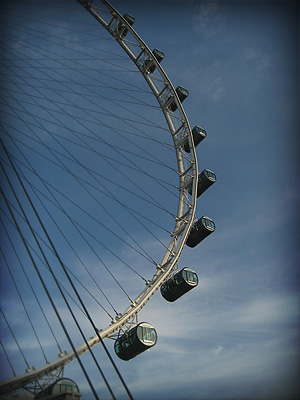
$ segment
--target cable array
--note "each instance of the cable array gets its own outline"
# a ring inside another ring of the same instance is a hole
[[[99,29],[98,25],[91,26],[88,16],[84,20],[81,8],[65,1],[53,5],[30,2],[17,2],[17,7],[6,6],[7,17],[3,23],[1,95],[1,137],[0,160],[2,173],[1,186],[1,235],[3,239],[0,250],[1,276],[4,283],[1,313],[4,324],[1,345],[3,359],[14,376],[22,373],[21,364],[31,371],[31,363],[40,362],[38,356],[29,362],[25,343],[9,312],[12,302],[18,300],[18,309],[22,316],[22,330],[26,325],[33,336],[45,362],[53,358],[53,346],[49,349],[45,348],[44,325],[61,355],[67,346],[77,353],[76,346],[83,340],[89,349],[89,355],[100,374],[112,398],[116,397],[87,339],[91,334],[98,335],[104,351],[120,380],[128,397],[133,398],[99,333],[98,325],[113,319],[129,304],[153,274],[167,248],[168,238],[174,223],[178,198],[178,176],[171,138],[156,100],[127,56],[113,46],[112,39]],[[85,364],[78,355],[77,360],[95,398],[99,398],[98,390],[91,380]],[[16,345],[23,359],[22,364],[13,351],[9,351],[11,338]],[[76,332],[73,336],[66,321],[70,321]],[[37,308],[43,318],[36,320]],[[12,300],[11,288],[17,297]],[[103,312],[103,317],[99,318],[99,311]]]

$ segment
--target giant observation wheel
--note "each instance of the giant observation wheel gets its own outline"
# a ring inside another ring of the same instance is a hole
[[[208,218],[206,224],[207,232],[201,236],[196,229],[198,222],[195,215],[197,196],[201,195],[199,187],[199,177],[195,147],[204,136],[205,131],[195,129],[191,130],[188,119],[182,106],[182,102],[189,92],[180,86],[175,88],[160,64],[164,54],[159,49],[151,50],[132,27],[134,20],[132,16],[127,14],[123,16],[111,5],[105,0],[99,2],[88,0],[78,0],[82,7],[96,19],[122,49],[124,53],[135,65],[137,71],[148,84],[166,121],[169,133],[172,139],[172,151],[176,157],[178,183],[176,188],[177,210],[172,214],[173,226],[161,260],[155,264],[155,271],[144,279],[144,286],[135,298],[129,298],[128,304],[122,312],[117,312],[113,315],[109,324],[102,329],[98,329],[89,315],[88,309],[81,303],[81,308],[93,327],[94,334],[82,344],[73,348],[68,352],[61,351],[59,357],[53,361],[47,361],[42,367],[34,368],[28,367],[26,373],[6,380],[0,384],[1,393],[5,394],[27,386],[63,369],[65,365],[89,351],[106,338],[119,338],[121,334],[128,331],[138,324],[138,314],[161,286],[178,272],[178,262],[183,249],[186,243],[190,242],[190,247],[194,247],[198,242],[214,229],[213,221]],[[25,177],[17,170],[18,159],[13,156],[9,143],[5,138],[1,141],[2,149],[3,169],[5,176],[14,173],[19,176],[17,183],[20,187],[26,186],[27,182]],[[1,193],[8,209],[15,207],[10,203],[5,194],[5,190],[1,188]],[[126,206],[133,218],[139,218],[139,212],[133,207]],[[68,269],[62,261],[63,272],[70,276]],[[12,218],[11,222],[15,227],[19,226],[16,220]],[[110,201],[121,201],[110,194]],[[48,252],[57,253],[54,245]],[[70,287],[78,294],[70,279]],[[45,230],[43,234],[53,244]],[[131,157],[130,151],[127,151],[127,158]],[[8,130],[7,126],[3,125],[6,134]],[[102,141],[103,146],[107,145],[107,141]],[[30,247],[30,243],[25,242],[25,246]],[[38,211],[34,217],[39,219]],[[86,172],[91,175],[91,168]],[[60,278],[54,277],[55,282]],[[31,232],[34,236],[35,228]],[[70,154],[64,157],[70,158]],[[122,118],[127,119],[125,114]]]

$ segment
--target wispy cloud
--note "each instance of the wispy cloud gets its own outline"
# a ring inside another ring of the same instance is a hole
[[[219,355],[222,351],[224,348],[224,347],[219,345],[216,349],[213,350],[213,352],[215,355]]]
[[[208,88],[208,92],[207,92],[211,97],[214,102],[217,102],[224,98],[225,94],[225,87],[222,81],[222,79],[221,77],[217,77],[209,83]]]
[[[196,15],[195,16],[195,32],[203,34],[206,36],[212,36],[219,32],[222,28],[224,23],[224,15],[220,13],[218,2],[216,1],[207,1],[201,2],[198,6]]]
[[[199,66],[192,65],[188,65],[185,67],[184,78],[185,83],[188,88],[193,88],[193,94],[201,95],[201,99],[209,100],[214,103],[218,103],[223,100],[226,96],[226,83],[221,75],[223,75],[220,63],[217,59],[216,61],[209,65],[205,66],[203,65],[199,71]],[[195,98],[194,102],[195,100],[198,104],[199,99]]]
[[[257,72],[262,71],[270,67],[271,65],[270,55],[267,53],[265,53],[260,49],[256,47],[248,47],[244,49],[244,57],[246,61],[251,61],[255,63],[255,68]]]

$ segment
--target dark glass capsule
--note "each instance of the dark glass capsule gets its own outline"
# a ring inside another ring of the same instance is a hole
[[[213,184],[216,182],[216,176],[212,171],[208,169],[204,169],[198,176],[197,194],[197,198],[203,193]],[[191,196],[192,192],[192,186],[193,185],[189,186],[188,191]]]
[[[193,247],[197,246],[200,242],[208,236],[215,231],[215,224],[214,222],[211,218],[204,216],[194,223],[191,229],[187,239],[186,244],[189,247]]]
[[[175,90],[178,96],[181,103],[187,98],[189,94],[188,90],[181,86],[178,86]],[[177,107],[177,106],[174,99],[173,100],[170,104],[169,107],[172,111],[176,111]],[[169,97],[168,101],[170,99]]]
[[[118,25],[116,30],[116,34],[119,34],[121,39],[125,38],[128,32],[128,30],[125,25],[121,20]],[[123,17],[129,24],[131,27],[134,23],[135,21],[135,18],[129,14],[125,13]]]
[[[39,392],[35,395],[34,400],[36,400],[46,398],[52,398],[50,399],[59,398],[66,398],[64,397],[63,397],[63,393],[67,394],[68,393],[71,399],[72,394],[73,396],[72,398],[76,397],[77,398],[81,397],[78,386],[77,385],[74,381],[68,378],[59,378],[52,384],[48,386],[43,390]]]
[[[155,329],[149,323],[143,322],[137,325],[133,328],[118,338],[115,342],[114,346],[115,352],[120,359],[127,361],[135,357],[141,353],[147,350],[155,345],[157,341],[157,334]]]
[[[156,59],[159,63],[163,60],[165,56],[163,52],[160,50],[155,48],[152,52],[152,53]],[[147,59],[144,64],[144,69],[147,69],[148,67],[148,71],[146,72],[152,73],[154,72],[156,68],[154,64],[153,64],[151,59]]]
[[[206,138],[207,134],[205,130],[201,127],[199,126],[195,126],[192,130],[192,132],[194,143],[195,148],[202,140]],[[185,143],[184,148],[185,151],[189,153],[190,152],[190,148],[188,143]]]
[[[162,285],[160,289],[162,295],[167,301],[172,302],[176,300],[186,293],[194,288],[198,285],[198,277],[195,271],[189,268],[185,268],[180,271],[176,273],[173,277],[169,279]]]

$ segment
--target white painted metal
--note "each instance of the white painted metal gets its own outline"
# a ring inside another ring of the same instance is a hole
[[[175,270],[191,226],[195,219],[196,197],[196,188],[198,177],[198,171],[196,155],[190,126],[182,105],[170,80],[148,47],[121,15],[105,0],[101,0],[105,8],[101,9],[93,6],[92,0],[78,0],[102,25],[116,40],[136,65],[144,77],[156,97],[164,115],[173,139],[177,159],[179,180],[179,198],[177,214],[175,225],[168,248],[160,265],[157,266],[157,271],[147,283],[144,289],[122,314],[117,315],[106,329],[100,331],[87,341],[90,348],[98,344],[101,340],[114,335],[118,330],[127,325],[131,325],[130,321],[135,320],[138,313],[151,298],[162,284],[170,275]],[[0,383],[0,393],[5,394],[26,386],[32,382],[38,380],[69,363],[76,358],[76,354],[72,351],[61,355],[58,359],[37,369],[32,369],[25,374]],[[116,33],[117,27],[120,21],[125,24],[128,32],[125,38],[120,37],[120,32]],[[154,73],[148,73],[144,66],[144,61],[151,59],[156,68]],[[88,346],[84,344],[75,349],[79,356],[88,351]],[[172,112],[168,107],[170,96],[174,100],[177,106],[176,112]],[[183,145],[188,141],[190,148],[190,153],[186,154],[183,149]],[[188,196],[187,188],[191,183],[193,188],[192,196]]]

